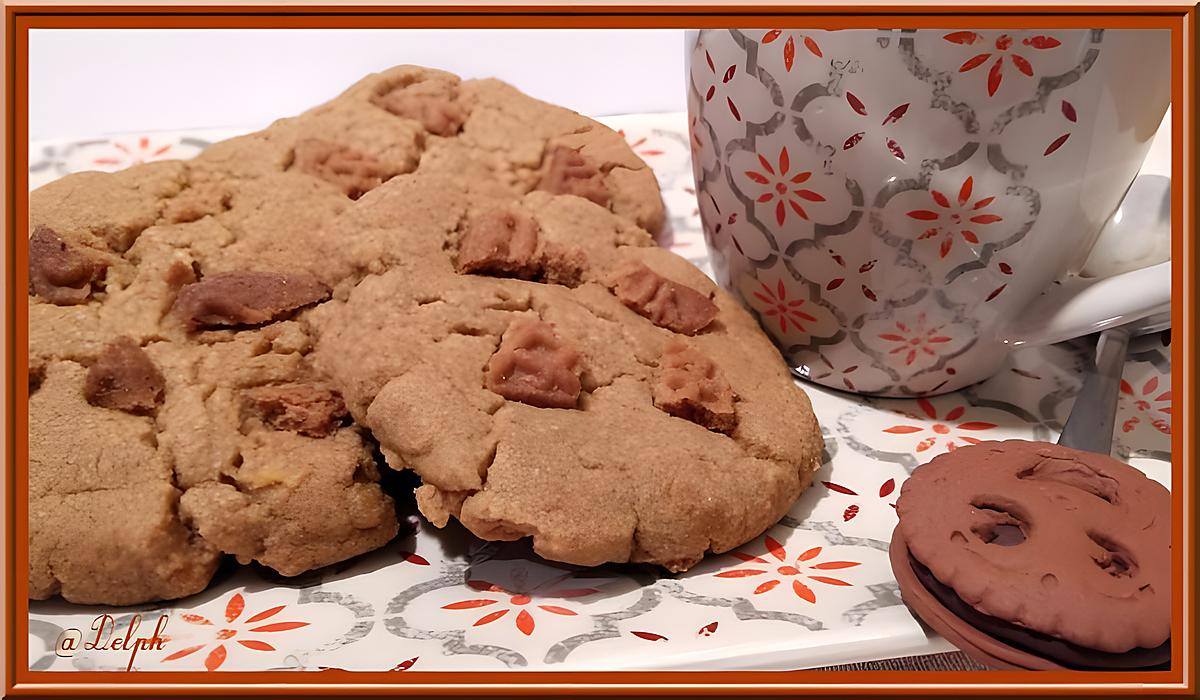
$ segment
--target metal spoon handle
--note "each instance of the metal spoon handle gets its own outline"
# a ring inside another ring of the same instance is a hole
[[[1097,343],[1094,366],[1090,367],[1058,441],[1058,445],[1104,454],[1110,454],[1121,378],[1131,333],[1128,326],[1107,329],[1101,334]]]

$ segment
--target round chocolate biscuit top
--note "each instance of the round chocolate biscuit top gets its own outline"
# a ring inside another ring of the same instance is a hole
[[[1161,646],[1170,636],[1170,492],[1137,470],[1110,457],[1041,442],[1012,440],[971,445],[945,454],[918,468],[904,485],[897,506],[900,530],[914,558],[971,607],[986,615],[1090,649],[1112,653]]]

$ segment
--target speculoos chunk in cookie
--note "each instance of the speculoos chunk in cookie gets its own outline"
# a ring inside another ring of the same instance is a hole
[[[330,290],[314,276],[306,273],[252,272],[227,272],[207,276],[198,282],[184,286],[180,291],[172,309],[190,328],[255,325],[278,319],[294,310],[327,299]]]

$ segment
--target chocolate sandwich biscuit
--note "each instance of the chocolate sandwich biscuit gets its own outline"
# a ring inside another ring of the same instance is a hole
[[[1123,669],[1152,670],[1168,662],[1170,654],[1170,496],[1167,490],[1137,470],[1110,457],[1045,443],[1014,440],[982,443],[948,453],[917,469],[902,489],[897,508],[900,519],[893,542],[892,564],[906,602],[934,628],[993,664],[1022,668]]]

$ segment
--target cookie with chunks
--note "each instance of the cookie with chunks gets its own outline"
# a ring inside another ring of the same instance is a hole
[[[347,418],[340,392],[314,373],[306,358],[312,344],[297,317],[329,297],[344,265],[330,264],[319,243],[323,224],[385,179],[415,167],[421,148],[421,129],[367,104],[330,104],[257,133],[216,145],[192,161],[157,161],[113,174],[79,172],[30,193],[30,340],[31,598],[58,595],[75,602],[125,604],[189,595],[204,589],[222,553],[260,562],[288,576],[346,559],[386,543],[398,528],[391,500],[379,487],[371,437]],[[127,492],[136,503],[113,512],[138,511],[126,527],[98,526],[99,510],[78,505],[88,500],[117,499]],[[75,424],[109,426],[84,450],[57,434]],[[142,475],[145,465],[158,465],[154,480]],[[89,529],[103,534],[95,540],[77,535]]]
[[[582,565],[622,562],[652,562],[673,571],[687,570],[710,551],[725,552],[753,538],[777,521],[810,483],[821,458],[822,438],[807,398],[751,316],[686,260],[654,246],[651,233],[586,195],[537,189],[517,197],[475,179],[489,170],[489,153],[474,154],[460,144],[447,144],[414,172],[391,179],[333,221],[328,231],[338,240],[387,240],[388,270],[362,279],[348,294],[323,304],[307,316],[318,337],[313,363],[342,390],[352,416],[376,436],[391,468],[415,470],[424,482],[416,494],[422,514],[441,527],[453,516],[484,540],[531,538],[534,551],[547,558]],[[477,109],[462,128],[469,135]]]
[[[366,408],[374,397],[378,357],[360,373],[333,375],[315,363],[315,330],[351,292],[408,267],[435,245],[452,272],[455,262],[440,247],[470,213],[491,216],[489,205],[519,203],[525,195],[595,208],[639,246],[663,224],[662,202],[652,173],[618,134],[578,114],[534,100],[497,81],[462,81],[448,73],[407,65],[366,77],[333,100],[254,133],[214,144],[191,161],[156,161],[111,174],[93,172],[70,175],[30,193],[29,315],[31,487],[31,598],[59,595],[76,602],[129,604],[188,595],[204,588],[222,553],[294,575],[374,549],[395,535],[397,525],[390,498],[381,490]],[[494,236],[479,238],[459,262],[485,276],[508,256],[528,268],[532,284],[581,285],[591,274],[581,248],[550,236],[527,251],[519,241],[497,252]],[[514,379],[497,359],[495,387],[536,402],[545,334],[516,335],[512,367],[534,369]],[[137,519],[96,527],[101,510],[127,495],[146,505]],[[552,386],[558,404],[593,388],[597,369],[566,369],[581,386]],[[64,422],[96,426],[104,435],[81,450],[60,436]],[[406,197],[413,216],[397,220],[393,205]],[[554,357],[567,357],[576,338],[564,338]],[[87,530],[102,533],[94,548],[80,535]]]

